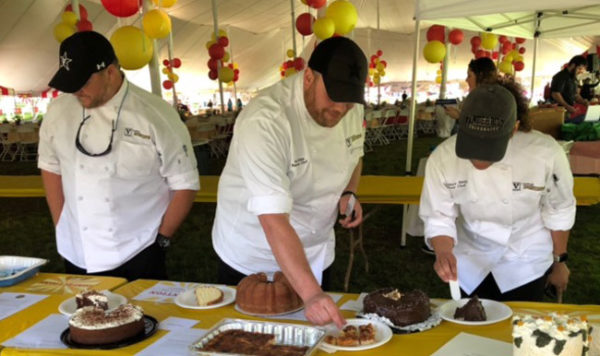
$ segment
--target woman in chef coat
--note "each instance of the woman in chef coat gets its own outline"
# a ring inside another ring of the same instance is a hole
[[[425,224],[425,242],[434,249],[436,257],[434,268],[442,281],[458,280],[464,295],[473,295],[496,300],[542,300],[546,283],[551,283],[559,290],[566,289],[569,273],[566,263],[568,235],[575,218],[575,199],[573,195],[573,180],[568,161],[562,149],[553,138],[537,131],[520,131],[521,120],[517,120],[517,111],[523,111],[522,98],[514,86],[509,90],[498,84],[483,84],[476,87],[465,100],[460,116],[458,134],[449,138],[437,147],[428,160],[420,206],[420,216]],[[520,106],[515,99],[515,94],[519,98]]]

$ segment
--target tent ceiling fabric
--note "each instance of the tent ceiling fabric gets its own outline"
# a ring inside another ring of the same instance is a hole
[[[58,66],[58,43],[52,35],[54,26],[59,23],[63,9],[69,0],[0,0],[0,85],[15,89],[19,92],[40,92],[47,89],[47,84]],[[239,89],[253,90],[267,86],[279,80],[279,67],[285,59],[285,51],[292,46],[290,0],[217,0],[220,28],[227,29],[230,39],[230,50],[240,69]],[[376,0],[351,0],[357,9],[359,16],[356,30],[351,35],[369,57],[378,49],[384,50],[383,58],[389,63],[383,82],[410,80],[411,73],[414,23],[413,17],[417,8],[414,0],[380,0],[380,30],[377,32],[377,17]],[[182,59],[183,66],[175,71],[179,76],[178,90],[215,91],[218,87],[217,83],[208,79],[208,54],[204,44],[210,39],[213,28],[211,0],[179,0],[173,7],[165,10],[172,16],[174,43],[174,56]],[[550,75],[574,54],[581,53],[595,42],[593,36],[574,39],[543,40],[540,46],[537,74]],[[79,0],[87,9],[95,30],[109,37],[120,26],[132,24],[140,27],[140,16],[118,19],[106,12],[98,0]],[[467,61],[472,57],[468,40],[474,33],[465,33],[465,43],[450,50],[449,79],[464,79]],[[444,0],[445,5],[437,11],[451,18],[453,6],[466,6],[475,9],[491,2]],[[418,80],[434,80],[440,65],[426,63],[420,54]],[[144,68],[137,71],[127,71],[128,78],[146,88],[150,88],[148,69]],[[297,33],[296,38],[298,50],[307,59],[314,45],[314,36],[303,38]],[[435,0],[419,0],[419,9],[427,10],[426,14],[435,14]],[[161,60],[167,57],[167,41],[157,41]],[[531,41],[526,41],[525,66],[531,64]],[[294,0],[296,17],[308,8],[298,0]],[[576,5],[589,5],[589,1],[573,0]],[[505,0],[507,10],[517,1]],[[426,37],[422,34],[420,48],[426,43]],[[494,21],[506,21],[502,14]],[[547,4],[559,3],[554,0],[546,0]],[[529,76],[527,66],[522,75]]]

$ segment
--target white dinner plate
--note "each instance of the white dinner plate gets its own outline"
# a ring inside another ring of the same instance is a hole
[[[380,322],[367,319],[346,319],[347,325],[357,326],[371,324],[375,327],[375,342],[367,345],[351,346],[342,346],[334,345],[324,342],[323,343],[323,347],[330,350],[349,351],[359,351],[366,350],[378,347],[388,342],[392,337],[393,333],[390,327]],[[326,327],[326,335],[340,336],[339,335],[341,331],[334,326],[330,326]]]
[[[487,319],[484,321],[467,321],[460,319],[454,319],[455,308],[464,306],[469,300],[469,298],[464,298],[457,301],[451,300],[447,302],[439,307],[439,313],[443,319],[454,323],[466,325],[484,325],[496,323],[509,318],[513,312],[506,304],[488,299],[479,299],[485,311]]]
[[[109,291],[101,291],[101,293],[107,296],[108,300],[108,309],[111,310],[123,304],[127,304],[127,298],[121,295],[113,293]],[[60,304],[58,309],[63,315],[70,316],[75,312],[77,308],[76,300],[75,296],[64,301]]]
[[[198,305],[196,297],[194,291],[196,289],[190,289],[177,295],[175,299],[175,304],[181,307],[191,309],[209,309],[218,308],[229,304],[235,301],[236,295],[236,290],[230,287],[224,286],[214,286],[220,289],[223,293],[223,300],[220,302],[215,304],[204,306]]]

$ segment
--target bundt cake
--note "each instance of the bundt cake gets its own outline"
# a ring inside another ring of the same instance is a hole
[[[368,294],[364,299],[363,304],[363,309],[364,313],[374,313],[387,318],[396,326],[404,326],[422,322],[429,318],[431,314],[429,297],[423,291],[417,290],[410,291],[403,294],[396,289],[390,287],[378,290]]]
[[[109,312],[97,307],[92,306],[88,306],[78,309],[71,317],[69,321],[69,329],[71,341],[81,344],[90,345],[98,345],[114,343],[127,339],[143,332],[144,328],[143,311],[141,307],[136,306],[129,304],[124,304]]]
[[[241,280],[237,287],[236,298],[236,305],[244,312],[255,314],[279,314],[289,312],[300,308],[303,304],[302,300],[293,289],[284,275],[280,271],[274,274],[273,281],[269,281],[266,274],[262,272],[250,275]]]

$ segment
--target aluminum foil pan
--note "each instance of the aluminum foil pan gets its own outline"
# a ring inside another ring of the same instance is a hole
[[[0,256],[0,287],[10,286],[16,284],[33,276],[38,272],[40,267],[48,262],[48,260],[39,258],[16,256]]]
[[[305,356],[314,354],[325,335],[325,330],[315,327],[306,325],[249,320],[237,319],[223,319],[211,329],[201,338],[192,344],[190,347],[191,352],[196,355],[233,355],[229,353],[222,353],[199,350],[212,339],[222,332],[229,330],[238,329],[243,331],[275,335],[275,344],[282,345],[288,345],[304,347],[308,347]]]

